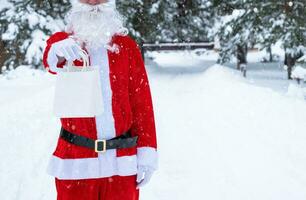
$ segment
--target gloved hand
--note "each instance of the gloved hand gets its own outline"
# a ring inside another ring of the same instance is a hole
[[[80,57],[79,53],[81,48],[78,45],[72,38],[69,38],[62,40],[53,44],[51,48],[52,48],[57,56],[64,57],[66,60],[71,61],[75,60],[80,58]]]
[[[137,188],[139,188],[147,184],[150,180],[154,172],[154,170],[149,167],[145,166],[138,166],[137,177],[137,181],[136,179],[137,184]]]
[[[67,38],[67,39],[62,40],[53,44],[50,49],[48,56],[47,61],[51,70],[52,71],[57,72],[62,70],[56,67],[59,60],[59,57],[63,57],[64,58],[68,61],[73,61],[77,59],[80,59],[81,57],[79,53],[81,51],[81,47],[71,38]]]

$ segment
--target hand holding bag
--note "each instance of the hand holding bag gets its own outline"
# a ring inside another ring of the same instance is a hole
[[[54,112],[55,116],[62,118],[71,118],[90,117],[94,117],[103,113],[104,107],[103,102],[99,68],[98,66],[89,66],[89,60],[87,52],[81,49],[81,56],[83,60],[83,68],[73,66],[73,62],[69,62],[64,71],[58,73],[56,81],[54,99]]]

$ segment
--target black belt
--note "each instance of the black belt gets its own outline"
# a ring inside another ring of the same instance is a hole
[[[66,130],[62,127],[61,126],[60,137],[62,138],[66,141],[68,142],[76,145],[86,147],[95,150],[95,152],[104,152],[109,149],[130,148],[136,146],[138,136],[132,137],[129,131],[121,135],[111,139],[107,140],[95,140],[79,135],[77,135]]]

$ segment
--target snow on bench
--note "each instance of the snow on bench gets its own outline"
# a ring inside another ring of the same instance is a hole
[[[291,75],[291,79],[292,78],[296,80],[297,80],[298,84],[300,84],[300,81],[303,80],[303,82],[306,81],[306,67],[305,69],[306,63],[306,55],[303,56],[297,60],[297,62],[296,66],[293,70]]]
[[[292,78],[296,80],[297,80],[297,81],[299,84],[301,80],[305,81],[306,79],[306,69],[298,65],[299,66],[296,66],[292,72],[291,77]]]
[[[151,51],[170,50],[191,50],[203,48],[204,49],[213,49],[214,47],[214,42],[192,42],[188,43],[157,43],[159,44],[151,43],[144,43],[143,45],[143,49],[147,51]]]

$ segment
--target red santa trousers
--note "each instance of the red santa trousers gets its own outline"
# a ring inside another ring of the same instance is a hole
[[[136,187],[136,176],[134,175],[132,176],[115,176],[103,178],[83,179],[74,180],[62,179],[55,178],[55,181],[57,193],[57,200],[139,200],[139,191]]]

